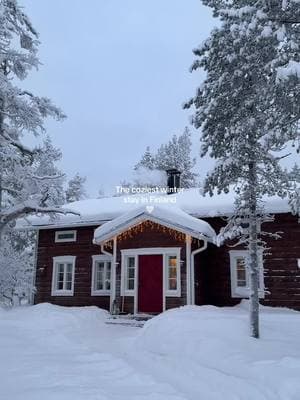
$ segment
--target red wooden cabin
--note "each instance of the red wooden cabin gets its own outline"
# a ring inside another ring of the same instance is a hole
[[[193,304],[210,304],[220,306],[234,305],[248,296],[249,280],[244,261],[247,253],[244,248],[233,248],[226,245],[218,247],[214,244],[215,234],[225,223],[223,217],[230,214],[233,208],[233,201],[230,195],[221,195],[210,198],[202,197],[197,189],[190,189],[178,194],[166,195],[143,195],[107,198],[77,202],[67,206],[81,212],[81,216],[64,216],[54,221],[44,217],[34,219],[32,223],[38,231],[38,241],[36,267],[36,288],[35,303],[48,302],[60,305],[77,306],[95,305],[115,313],[159,313],[169,308]],[[282,232],[280,240],[268,239],[269,253],[261,260],[260,293],[262,304],[274,306],[284,306],[300,310],[300,226],[296,217],[292,216],[285,200],[267,198],[266,207],[269,212],[274,214],[274,222],[264,223],[263,229],[270,232]]]

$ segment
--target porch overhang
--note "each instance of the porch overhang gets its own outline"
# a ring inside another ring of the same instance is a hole
[[[194,238],[214,243],[214,241],[216,234],[213,228],[207,222],[191,216],[178,208],[162,206],[143,206],[135,209],[118,217],[111,221],[105,223],[95,230],[93,243],[96,244],[101,245],[117,236],[127,230],[146,221],[150,221],[188,235]]]

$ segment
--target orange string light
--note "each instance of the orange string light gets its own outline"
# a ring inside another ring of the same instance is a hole
[[[118,237],[117,241],[122,241],[134,238],[136,235],[144,232],[148,230],[152,231],[153,232],[161,233],[161,232],[173,237],[175,240],[180,241],[185,241],[185,234],[182,233],[175,230],[156,223],[148,220],[140,223],[130,228],[126,231],[122,232]]]

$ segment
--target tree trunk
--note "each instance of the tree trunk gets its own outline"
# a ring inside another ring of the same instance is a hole
[[[248,264],[250,279],[250,293],[249,297],[250,303],[249,307],[250,321],[250,328],[251,336],[255,338],[259,338],[259,267],[258,263],[257,222],[257,200],[256,191],[257,183],[256,166],[254,162],[250,162],[249,165],[249,207],[250,211],[249,222],[249,259]]]

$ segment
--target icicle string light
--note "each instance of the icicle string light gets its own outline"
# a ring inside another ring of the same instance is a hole
[[[158,232],[167,234],[173,238],[177,241],[184,242],[185,240],[185,234],[177,231],[173,229],[167,227],[148,220],[144,221],[139,224],[132,227],[120,234],[117,239],[119,241],[127,240],[135,237],[137,234],[142,233],[146,231]]]

